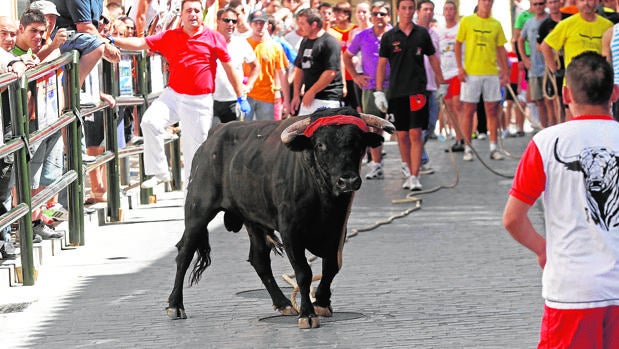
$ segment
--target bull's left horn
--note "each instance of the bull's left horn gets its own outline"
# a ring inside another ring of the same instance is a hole
[[[303,133],[308,125],[312,122],[309,116],[292,124],[285,129],[280,136],[283,143],[286,144],[290,142],[297,136]]]
[[[386,120],[371,114],[360,113],[361,118],[362,118],[367,125],[373,127],[381,129],[390,134],[392,134],[395,130],[395,126],[390,122]]]

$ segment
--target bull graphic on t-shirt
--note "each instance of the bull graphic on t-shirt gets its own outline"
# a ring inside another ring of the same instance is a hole
[[[612,150],[602,147],[586,147],[577,155],[573,155],[562,159],[557,150],[558,137],[554,146],[554,155],[556,160],[565,165],[568,170],[583,172],[586,194],[586,198],[590,216],[595,223],[607,231],[619,225],[619,218],[618,214],[619,210],[619,160]]]

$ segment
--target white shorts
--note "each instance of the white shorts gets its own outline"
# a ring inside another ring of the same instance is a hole
[[[462,102],[477,103],[480,101],[481,96],[483,96],[484,102],[496,102],[501,100],[500,81],[498,75],[491,75],[473,76],[469,75],[466,82],[462,82],[461,85],[460,99]]]

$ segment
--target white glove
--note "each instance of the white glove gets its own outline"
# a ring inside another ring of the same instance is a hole
[[[374,102],[377,108],[384,113],[386,113],[388,109],[388,103],[385,95],[383,91],[377,91],[373,92]]]
[[[436,93],[436,97],[439,101],[445,97],[447,93],[449,85],[450,84],[440,84],[440,85]]]

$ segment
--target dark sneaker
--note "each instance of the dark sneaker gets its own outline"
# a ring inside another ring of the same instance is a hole
[[[16,259],[17,255],[17,253],[16,249],[12,243],[10,242],[0,242],[2,244],[0,247],[0,254],[2,259],[5,260],[12,260]]]
[[[45,240],[58,238],[62,238],[64,235],[64,233],[57,232],[43,223],[38,223],[34,225],[33,224],[32,231],[33,229],[33,234],[38,235],[40,235],[41,238]]]
[[[463,143],[459,141],[456,141],[451,147],[451,151],[454,152],[464,152],[465,148]],[[445,152],[449,152],[449,149],[446,149]]]

